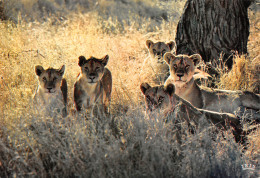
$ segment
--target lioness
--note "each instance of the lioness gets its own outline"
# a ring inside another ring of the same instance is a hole
[[[186,55],[176,55],[169,53],[164,54],[164,59],[169,66],[170,70],[170,77],[166,80],[165,85],[172,83],[175,85],[176,91],[175,93],[195,106],[195,107],[213,111],[230,113],[234,113],[238,111],[248,111],[252,112],[255,119],[259,119],[260,117],[259,113],[260,107],[260,96],[251,92],[235,91],[225,90],[221,90],[206,88],[199,87],[194,80],[193,74],[194,76],[195,67],[201,59],[201,57],[198,53],[190,56]]]
[[[155,43],[151,40],[147,40],[146,43],[150,56],[152,60],[153,69],[155,73],[156,73],[159,80],[165,82],[165,81],[169,76],[169,67],[165,61],[164,61],[163,57],[165,53],[170,52],[174,49],[176,45],[174,41],[170,41],[169,43],[161,42],[157,42]],[[204,79],[208,79],[208,77],[212,77],[210,75],[203,71],[198,69],[195,69],[194,77],[195,79],[199,79],[203,78]]]
[[[218,127],[228,129],[230,125],[236,129],[234,133],[237,137],[237,140],[240,140],[240,136],[242,132],[242,130],[239,119],[235,115],[228,113],[220,113],[197,108],[187,101],[183,99],[175,94],[175,88],[173,84],[169,84],[165,86],[163,85],[152,87],[147,83],[142,83],[140,87],[141,91],[145,95],[147,111],[149,115],[160,113],[160,116],[175,116],[176,119],[180,119],[184,121],[190,125],[197,127],[200,121],[207,121],[208,123],[212,123]]]
[[[155,81],[163,84],[168,77],[169,75],[169,68],[168,66],[163,59],[163,55],[167,52],[171,52],[174,48],[176,46],[174,41],[170,41],[169,43],[161,42],[157,42],[155,43],[151,40],[147,40],[146,43],[146,45],[148,49],[151,61],[150,64],[152,68],[156,75],[157,80]]]
[[[170,113],[174,112],[178,112],[178,113],[181,117],[186,119],[190,119],[194,121],[194,123],[198,123],[199,119],[205,115],[208,121],[212,122],[214,124],[220,124],[224,127],[225,121],[231,122],[236,125],[239,125],[239,121],[235,115],[228,113],[220,113],[197,108],[192,105],[192,104],[185,100],[175,94],[175,88],[173,84],[169,84],[165,86],[163,85],[152,87],[147,83],[142,83],[140,87],[142,92],[145,96],[146,100],[146,104],[148,113],[154,112],[156,110],[160,110],[160,114],[161,113],[165,116]]]
[[[109,58],[108,54],[102,58],[98,59],[94,57],[87,59],[83,56],[80,56],[78,64],[81,68],[81,72],[78,77],[74,85],[74,100],[76,107],[77,111],[81,111],[84,108],[88,110],[93,111],[93,107],[98,104],[101,104],[104,110],[104,112],[108,112],[108,106],[110,102],[111,98],[112,84],[112,76],[110,71],[106,67]]]
[[[67,114],[67,84],[66,79],[62,78],[65,71],[65,65],[64,65],[59,69],[48,68],[46,71],[42,66],[38,65],[35,68],[36,75],[38,76],[39,85],[33,98],[33,102],[35,107],[39,110],[46,110],[43,112],[47,113],[52,116],[57,112],[62,114],[62,116],[66,116]]]
[[[148,49],[150,56],[154,59],[159,63],[164,63],[163,57],[166,52],[171,52],[174,48],[176,45],[174,41],[170,41],[169,43],[161,42],[157,42],[155,43],[151,40],[147,40],[146,43],[146,45]]]

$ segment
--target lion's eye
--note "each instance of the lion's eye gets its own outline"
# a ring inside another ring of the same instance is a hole
[[[99,71],[100,69],[100,67],[98,67],[97,66],[96,71]]]
[[[188,65],[186,66],[185,67],[186,70],[189,69],[190,65]]]
[[[153,49],[153,53],[156,54],[157,53],[155,49]]]
[[[89,70],[88,67],[85,67],[85,70],[88,71]]]
[[[165,48],[162,52],[162,57],[166,52]]]
[[[53,81],[56,81],[57,79],[57,77],[55,77],[54,76]]]
[[[161,95],[158,100],[158,104],[161,104],[164,99],[163,95],[162,97]]]
[[[150,96],[146,96],[147,100],[151,102],[151,97]]]
[[[43,81],[45,82],[47,80],[46,77],[43,77]]]
[[[172,66],[176,69],[178,66],[175,64]]]

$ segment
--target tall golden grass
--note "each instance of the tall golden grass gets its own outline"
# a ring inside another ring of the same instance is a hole
[[[172,177],[176,172],[181,176],[236,176],[248,175],[240,169],[240,164],[253,163],[259,152],[259,129],[248,137],[250,144],[247,152],[243,154],[241,145],[235,143],[230,132],[224,133],[225,139],[220,133],[216,136],[214,142],[208,132],[188,136],[182,149],[178,149],[176,144],[168,142],[164,134],[163,122],[156,120],[145,120],[143,98],[139,87],[142,82],[156,84],[155,80],[156,76],[149,66],[148,51],[145,46],[145,40],[150,39],[157,41],[167,41],[174,40],[176,23],[165,22],[153,32],[148,32],[145,24],[138,30],[132,25],[124,24],[124,32],[115,30],[117,26],[115,21],[104,21],[95,13],[88,14],[75,14],[66,20],[55,24],[51,18],[44,22],[27,22],[20,18],[16,24],[10,21],[0,21],[0,28],[0,114],[0,154],[0,166],[1,176],[59,176],[63,175],[74,176],[129,177],[137,176],[142,177]],[[90,120],[80,117],[70,116],[66,119],[58,118],[46,118],[31,109],[31,98],[37,88],[37,80],[34,67],[39,64],[46,68],[50,67],[59,68],[62,64],[66,65],[65,77],[68,81],[69,95],[69,108],[73,109],[73,86],[80,69],[78,65],[78,55],[101,57],[108,54],[110,58],[107,67],[111,70],[113,77],[113,84],[111,108],[111,117],[101,125],[97,119]],[[259,83],[259,72],[255,66],[259,64],[259,16],[250,13],[250,20],[251,28],[248,46],[249,56],[236,56],[234,68],[228,73],[223,73],[220,79],[219,88],[234,90],[238,89],[256,91]],[[116,126],[111,126],[111,119]]]
[[[234,65],[231,71],[230,72],[222,73],[222,75],[220,79],[219,87],[221,88],[233,90],[245,90],[252,91],[258,93],[260,93],[260,57],[259,50],[260,52],[259,42],[260,38],[259,27],[259,19],[257,16],[259,13],[254,13],[250,11],[249,14],[250,22],[250,33],[248,43],[248,54],[243,56],[235,55],[234,60]]]
[[[4,91],[2,94],[5,102],[10,101],[10,93],[16,96],[20,106],[23,102],[17,98],[27,99],[32,95],[37,85],[37,81],[35,75],[34,66],[38,64],[42,65],[46,68],[51,67],[59,67],[64,64],[66,65],[65,77],[68,81],[70,97],[71,98],[72,88],[80,69],[78,65],[78,56],[83,55],[87,57],[91,56],[102,57],[107,54],[109,55],[108,67],[111,71],[113,75],[113,94],[112,99],[116,101],[119,97],[121,101],[128,102],[137,103],[140,98],[139,86],[141,81],[145,81],[152,82],[152,72],[148,70],[146,66],[149,61],[147,58],[148,54],[145,45],[146,39],[151,38],[164,40],[168,41],[173,39],[173,35],[170,30],[153,33],[143,33],[131,28],[131,26],[126,28],[125,34],[106,34],[96,20],[88,15],[77,15],[58,26],[53,26],[50,21],[42,24],[38,23],[26,23],[22,21],[16,25],[9,22],[1,24],[1,34],[3,38],[1,41],[1,52],[2,60],[1,68],[3,71],[3,80]],[[173,25],[170,29],[174,29]]]

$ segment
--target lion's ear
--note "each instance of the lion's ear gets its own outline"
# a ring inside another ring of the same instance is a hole
[[[62,77],[65,71],[65,65],[64,65],[59,69],[59,73]]]
[[[173,49],[176,45],[177,44],[173,41],[171,41],[168,43],[167,44],[172,52]]]
[[[105,67],[107,65],[109,58],[109,56],[107,55],[103,57],[102,59],[102,63]]]
[[[83,56],[79,56],[79,60],[78,64],[80,67],[83,66],[86,62],[87,61],[85,57]]]
[[[201,58],[200,54],[195,54],[188,57],[193,60],[194,66],[197,66],[200,62],[202,60],[202,56]]]
[[[175,86],[171,83],[170,83],[166,86],[165,85],[165,90],[171,97],[175,92]]]
[[[147,40],[146,43],[147,48],[148,46],[148,50],[151,46],[152,44],[153,46],[154,42],[150,40]]]
[[[165,53],[163,57],[167,64],[170,65],[171,60],[173,60],[177,57],[175,55],[169,52]]]
[[[145,95],[145,92],[150,88],[152,87],[147,83],[142,83],[140,86],[140,88],[143,94]]]
[[[38,65],[36,66],[35,67],[35,71],[37,76],[39,76],[43,73],[41,72],[44,72],[44,68],[42,66]]]

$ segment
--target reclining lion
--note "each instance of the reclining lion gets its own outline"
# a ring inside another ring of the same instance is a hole
[[[171,117],[169,118],[175,117],[175,123],[178,119],[182,122],[187,122],[188,126],[193,128],[197,128],[201,121],[206,121],[207,123],[211,123],[220,128],[228,129],[230,126],[234,128],[234,132],[233,132],[235,136],[237,141],[241,141],[242,129],[239,119],[235,115],[228,113],[220,113],[197,108],[195,107],[187,101],[183,99],[175,94],[175,88],[173,84],[169,84],[166,86],[161,85],[152,87],[147,83],[142,83],[140,87],[141,91],[145,95],[146,105],[146,109],[147,113],[151,116],[155,113],[155,114],[160,113],[160,116],[165,117]],[[177,123],[174,124],[177,125]]]
[[[167,52],[164,56],[164,60],[168,63],[170,70],[170,77],[166,80],[165,85],[172,83],[175,85],[176,91],[175,93],[195,106],[195,107],[213,111],[231,113],[241,112],[243,114],[252,114],[253,119],[260,119],[260,96],[251,92],[245,91],[240,91],[220,90],[203,87],[198,86],[193,77],[195,70],[196,65],[198,64],[202,57],[198,54],[195,54],[190,56],[186,55],[175,55]]]

